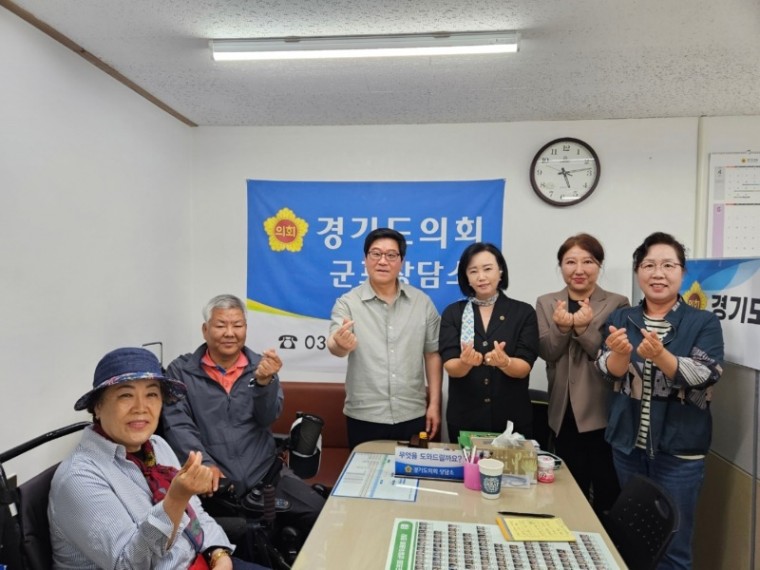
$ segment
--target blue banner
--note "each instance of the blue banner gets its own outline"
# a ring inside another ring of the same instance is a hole
[[[247,292],[249,309],[272,314],[327,319],[337,298],[366,279],[363,248],[364,237],[376,227],[392,227],[407,238],[408,247],[400,278],[425,291],[440,310],[461,296],[457,283],[457,262],[464,248],[477,241],[489,241],[501,245],[504,180],[445,182],[300,182],[248,180],[248,271]]]
[[[686,267],[687,271],[682,284],[681,292],[686,302],[695,307],[713,312],[721,322],[724,338],[726,361],[760,370],[760,289],[760,259],[756,258],[746,259],[716,259],[688,260]]]

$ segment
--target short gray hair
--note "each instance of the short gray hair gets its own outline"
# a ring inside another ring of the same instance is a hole
[[[222,294],[214,297],[207,303],[203,309],[203,318],[205,323],[208,323],[214,310],[221,309],[219,310],[238,309],[243,313],[244,318],[247,322],[246,307],[242,300],[236,296],[229,294]]]

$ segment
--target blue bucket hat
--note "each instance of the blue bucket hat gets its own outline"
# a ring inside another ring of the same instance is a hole
[[[96,393],[105,388],[129,381],[144,379],[155,379],[161,381],[165,389],[166,403],[171,403],[183,398],[186,392],[186,388],[183,382],[166,377],[157,358],[150,350],[142,348],[119,348],[108,353],[99,361],[94,374],[93,389],[82,396],[75,404],[74,409],[78,411],[87,409]]]

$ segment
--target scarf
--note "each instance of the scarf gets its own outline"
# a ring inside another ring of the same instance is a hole
[[[474,344],[475,335],[474,326],[474,314],[473,305],[484,306],[490,306],[494,304],[498,298],[499,294],[498,292],[490,298],[484,300],[480,300],[475,297],[469,297],[463,311],[460,335],[460,342],[463,344]]]
[[[172,480],[178,471],[176,468],[157,464],[154,450],[151,441],[147,440],[136,453],[126,452],[126,458],[137,466],[145,478],[152,496],[152,501],[154,505],[163,500],[167,493]],[[183,531],[185,535],[191,543],[203,561],[202,553],[204,534],[199,520],[192,506],[188,503],[186,511],[190,521]],[[99,422],[94,425],[94,431],[110,441],[114,441],[104,431]]]

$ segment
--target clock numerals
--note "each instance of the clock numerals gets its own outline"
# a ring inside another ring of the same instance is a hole
[[[530,173],[530,179],[533,189],[541,199],[552,205],[559,206],[566,206],[578,203],[584,200],[595,190],[600,174],[600,164],[595,151],[585,142],[571,138],[561,138],[545,144],[534,157]]]

